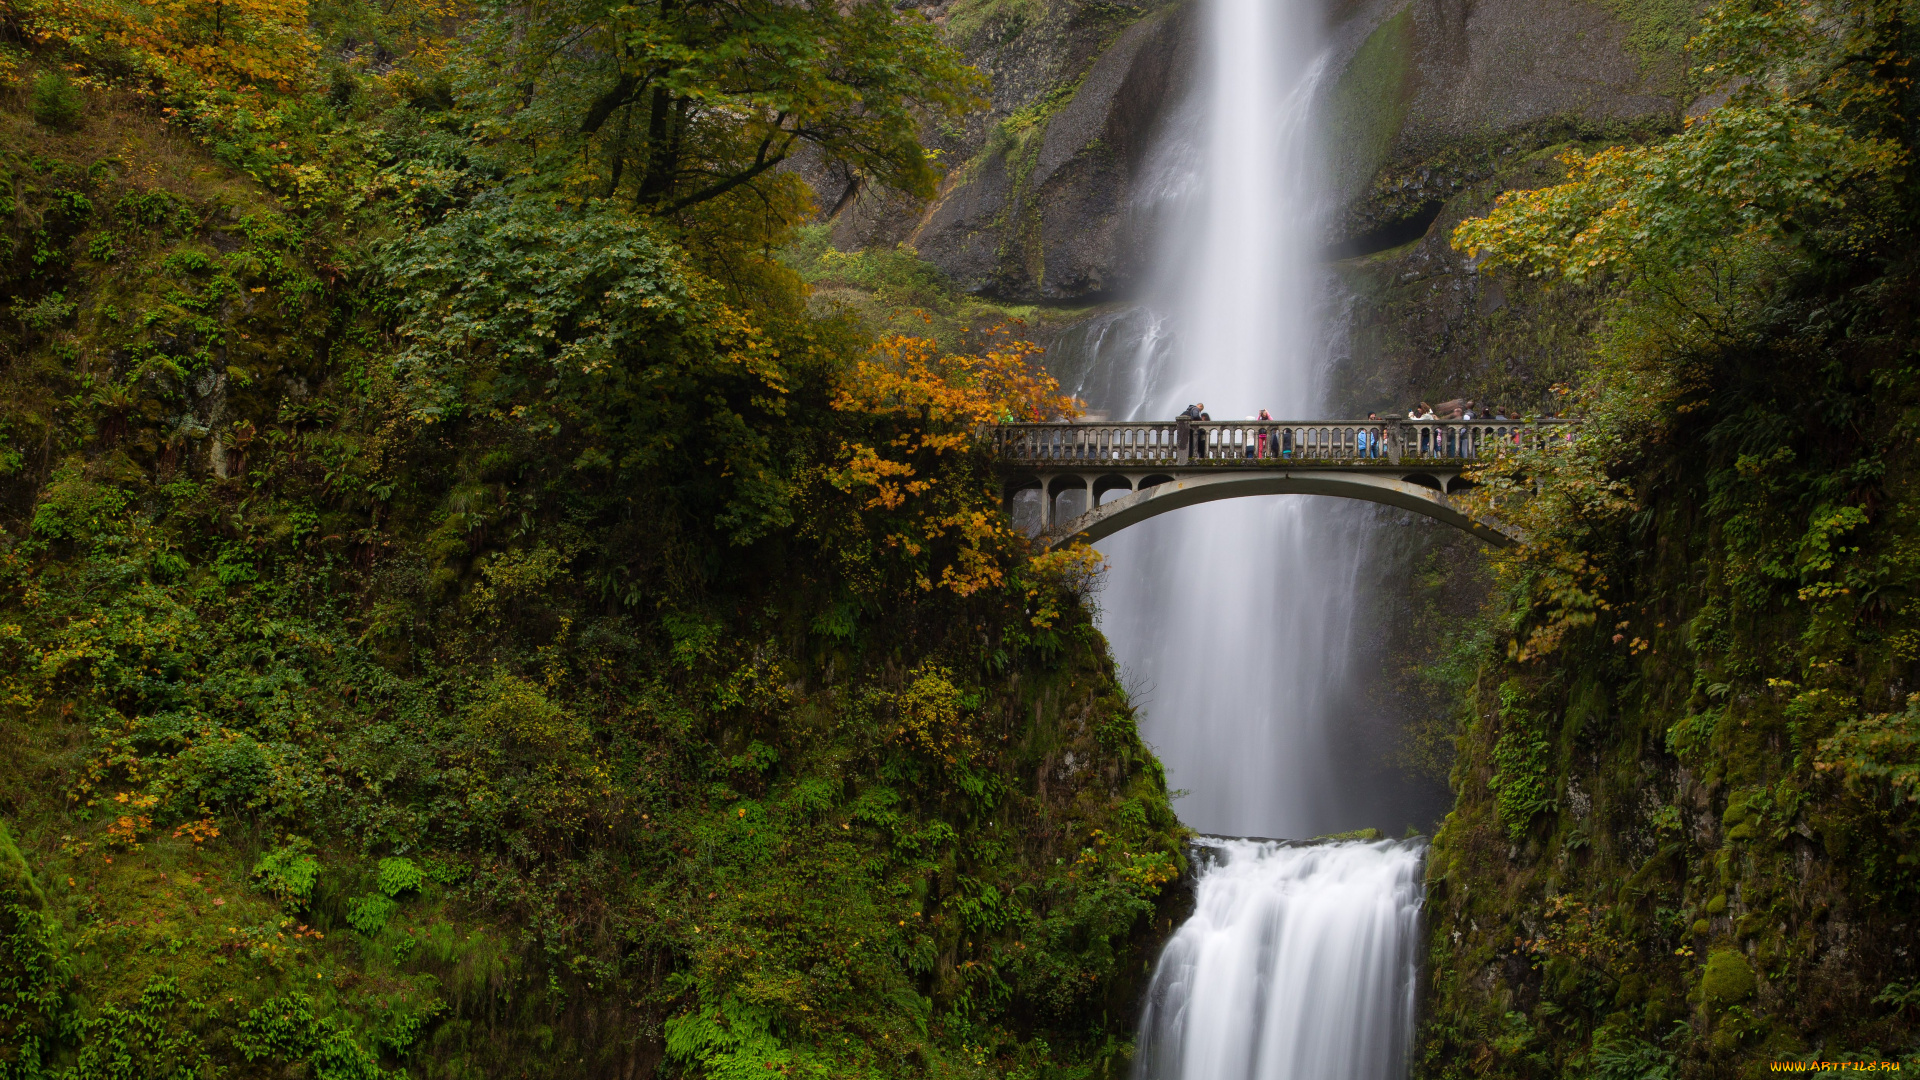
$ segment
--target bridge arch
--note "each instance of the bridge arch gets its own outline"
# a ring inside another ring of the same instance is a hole
[[[1278,494],[1310,494],[1357,499],[1403,508],[1460,529],[1501,548],[1525,542],[1519,530],[1467,511],[1452,496],[1474,486],[1467,472],[1476,461],[1516,452],[1555,452],[1578,437],[1578,422],[1559,419],[1513,419],[1497,416],[1478,420],[1258,421],[1232,422],[1192,421],[1004,423],[984,426],[1003,474],[1009,511],[1016,493],[1037,488],[1041,505],[1041,532],[1051,547],[1079,540],[1093,541],[1170,510],[1222,499]],[[1058,499],[1067,492],[1084,493],[1084,513],[1063,522]],[[1103,496],[1126,493],[1102,505]]]
[[[1402,508],[1460,529],[1495,547],[1510,547],[1523,542],[1517,532],[1496,522],[1476,517],[1450,500],[1443,490],[1455,481],[1422,474],[1416,479],[1371,472],[1302,469],[1226,471],[1206,475],[1154,476],[1155,484],[1139,486],[1126,496],[1091,509],[1046,531],[1049,548],[1076,542],[1094,542],[1140,522],[1177,509],[1223,499],[1284,494],[1307,494],[1351,498]]]

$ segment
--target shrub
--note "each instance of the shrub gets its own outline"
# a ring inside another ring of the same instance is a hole
[[[30,110],[35,121],[48,128],[68,129],[77,125],[84,110],[85,100],[81,91],[62,75],[56,72],[44,72],[35,79],[31,95]]]
[[[417,890],[426,878],[420,867],[411,860],[403,857],[390,857],[380,860],[378,872],[378,889],[388,897],[397,897],[408,891]]]
[[[307,842],[295,839],[263,856],[254,867],[252,873],[259,880],[255,886],[274,896],[289,910],[304,908],[310,899],[319,871],[319,860],[306,850]]]
[[[349,899],[347,903],[347,920],[354,929],[370,937],[378,935],[384,928],[389,918],[398,907],[397,902],[388,896],[377,893]]]

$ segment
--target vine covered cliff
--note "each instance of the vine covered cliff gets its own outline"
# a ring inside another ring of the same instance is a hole
[[[1453,232],[1462,250],[1604,297],[1590,361],[1566,400],[1589,418],[1575,443],[1549,454],[1507,456],[1480,469],[1481,496],[1529,528],[1528,548],[1495,563],[1495,598],[1474,632],[1453,643],[1461,704],[1453,779],[1458,802],[1432,846],[1424,1076],[1754,1076],[1815,1061],[1886,1070],[1917,1064],[1912,918],[1920,902],[1916,857],[1915,561],[1914,193],[1907,169],[1914,133],[1909,12],[1897,5],[1792,6],[1742,0],[1709,8],[1691,48],[1697,78],[1726,84],[1718,105],[1669,138],[1567,157],[1564,182],[1512,197]]]

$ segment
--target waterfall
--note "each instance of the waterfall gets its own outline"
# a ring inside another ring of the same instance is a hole
[[[1166,946],[1149,987],[1135,1065],[1139,1080],[1381,1080],[1403,1074],[1413,1013],[1420,900],[1421,846],[1406,842],[1302,846],[1240,840],[1210,842],[1200,847],[1207,866],[1196,886],[1196,910]]]
[[[1168,768],[1183,820],[1208,833],[1303,837],[1373,824],[1342,778],[1328,737],[1343,716],[1362,707],[1348,670],[1368,514],[1353,506],[1301,496],[1212,503],[1138,525],[1101,544],[1111,563],[1102,624],[1144,705],[1143,731]],[[1299,0],[1210,0],[1199,82],[1159,144],[1141,202],[1163,234],[1151,298],[1142,308],[1089,329],[1081,348],[1095,354],[1078,390],[1095,405],[1135,419],[1169,419],[1189,403],[1204,403],[1215,420],[1248,418],[1264,408],[1283,420],[1320,414],[1326,343],[1316,313],[1329,291],[1316,254],[1322,246],[1323,197],[1312,111],[1327,63],[1317,44],[1317,9]]]
[[[1365,707],[1348,662],[1365,628],[1355,624],[1373,513],[1354,504],[1304,496],[1221,501],[1153,519],[1102,542],[1110,565],[1101,621],[1143,710],[1142,731],[1165,762],[1183,820],[1208,833],[1306,837],[1382,822],[1391,798],[1361,782],[1331,736]],[[1146,304],[1093,321],[1080,334],[1077,391],[1095,407],[1135,419],[1169,419],[1189,403],[1204,402],[1215,420],[1250,418],[1264,407],[1283,420],[1321,415],[1327,342],[1318,312],[1331,292],[1316,256],[1323,244],[1324,198],[1313,112],[1328,61],[1318,42],[1317,8],[1305,0],[1204,0],[1207,25],[1195,93],[1168,127],[1138,209],[1158,222],[1163,235],[1156,284]],[[1293,845],[1274,841],[1214,840],[1198,846],[1197,910],[1169,942],[1152,976],[1136,1060],[1137,1080],[1390,1080],[1403,1075],[1411,1024],[1423,844],[1390,842]]]

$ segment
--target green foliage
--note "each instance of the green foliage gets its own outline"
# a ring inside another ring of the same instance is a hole
[[[491,11],[482,45],[461,72],[471,80],[462,103],[502,118],[510,136],[500,149],[512,149],[519,139],[564,140],[544,165],[550,171],[568,156],[591,163],[568,177],[586,195],[628,198],[644,209],[671,215],[732,194],[780,192],[776,167],[803,148],[890,186],[921,196],[930,195],[936,174],[917,137],[925,118],[956,115],[975,106],[980,80],[920,17],[899,17],[887,2],[725,4],[705,2],[614,4],[594,0],[539,14],[502,6]],[[529,101],[490,75],[502,55],[513,56],[540,89]]]
[[[383,893],[374,893],[349,899],[346,905],[346,915],[349,925],[362,934],[370,937],[379,935],[385,928],[389,919],[398,908],[398,903],[391,897]]]
[[[1852,717],[1836,724],[1832,735],[1821,740],[1815,769],[1837,775],[1860,790],[1886,790],[1895,800],[1920,801],[1920,694],[1910,694],[1903,712]]]
[[[990,28],[1002,40],[1014,39],[1025,29],[1043,18],[1047,9],[1037,0],[959,0],[948,13],[946,32],[950,40],[963,44],[971,41],[981,30]]]
[[[25,752],[0,760],[23,857],[47,901],[10,922],[1,1017],[46,1073],[126,1060],[142,1075],[615,1075],[667,1054],[671,1070],[712,1072],[775,1061],[818,1074],[873,1076],[1085,1072],[1107,1056],[1181,858],[1180,829],[1068,569],[1036,565],[999,515],[990,461],[969,436],[979,410],[1037,382],[1021,350],[918,380],[911,402],[866,403],[857,373],[873,342],[851,318],[809,314],[802,280],[766,254],[811,208],[783,159],[805,146],[878,182],[926,192],[937,175],[914,133],[970,102],[980,84],[921,18],[883,3],[520,7],[320,4],[294,14],[261,0],[228,47],[210,53],[197,2],[167,13],[107,2],[94,20],[141,13],[158,37],[108,45],[30,4],[34,56],[168,107],[166,128],[102,95],[88,147],[0,110],[22,137],[2,151],[10,318],[0,330],[0,727]],[[931,488],[929,498],[889,510],[847,477],[854,446],[882,448]],[[294,77],[241,90],[238,72],[271,67]],[[1063,752],[1092,767],[1039,782]]]
[[[187,1080],[203,1073],[211,1063],[198,1038],[178,1021],[181,1013],[187,1012],[190,1004],[173,978],[153,978],[132,1004],[105,1003],[93,1018],[77,1025],[76,1040],[80,1046],[70,1073],[76,1080],[115,1080],[130,1076],[156,1077],[160,1080]]]
[[[1460,800],[1433,847],[1447,884],[1435,903],[1433,1016],[1427,1027],[1429,1076],[1736,1075],[1822,1047],[1912,1045],[1914,1016],[1872,1002],[1906,972],[1895,952],[1837,946],[1822,928],[1844,909],[1856,941],[1896,939],[1920,894],[1908,681],[1920,638],[1920,553],[1910,539],[1920,515],[1920,457],[1913,448],[1916,263],[1906,68],[1913,48],[1904,7],[1735,0],[1709,8],[1693,45],[1697,76],[1730,92],[1729,101],[1670,137],[1577,159],[1566,185],[1515,194],[1455,236],[1493,258],[1607,289],[1591,367],[1562,400],[1588,419],[1573,443],[1485,462],[1475,496],[1528,531],[1529,545],[1496,561],[1499,590],[1467,698],[1455,774]],[[1501,1034],[1516,1002],[1526,1002],[1533,1040],[1517,1046]],[[1526,945],[1534,964],[1500,966],[1511,941]]]
[[[1512,263],[1577,280],[1616,268],[1629,269],[1657,289],[1685,288],[1689,277],[1755,257],[1793,256],[1807,249],[1856,250],[1872,238],[1857,231],[1869,220],[1847,209],[1884,209],[1905,151],[1879,128],[1893,102],[1880,67],[1900,30],[1898,4],[1871,4],[1829,8],[1764,0],[1728,0],[1711,8],[1692,47],[1706,59],[1699,72],[1732,98],[1670,138],[1642,147],[1613,147],[1591,157],[1569,154],[1569,182],[1552,188],[1503,196],[1490,216],[1463,222],[1455,231],[1455,245],[1488,256],[1489,264]],[[1758,284],[1733,281],[1726,302]]]
[[[382,858],[378,866],[377,888],[387,896],[397,898],[404,893],[416,891],[425,883],[426,876],[420,867],[412,860],[402,857]]]
[[[319,859],[308,850],[310,845],[300,841],[291,841],[264,854],[253,866],[252,875],[257,878],[256,887],[268,892],[290,910],[303,910],[310,901],[320,868]]]
[[[84,111],[86,102],[83,93],[62,73],[47,70],[33,79],[30,106],[31,114],[36,122],[50,128],[67,129],[77,125]]]
[[[774,1069],[784,1075],[823,1077],[832,1075],[827,1065],[781,1044],[771,1031],[772,1016],[764,1010],[752,1008],[730,997],[719,1002],[668,1020],[664,1027],[667,1056],[716,1080],[753,1080]]]
[[[1500,732],[1491,755],[1496,771],[1487,784],[1494,791],[1498,816],[1512,840],[1522,839],[1535,817],[1556,807],[1550,770],[1551,750],[1546,718],[1528,708],[1528,694],[1517,680],[1509,680],[1500,686]]]
[[[4,1080],[34,1080],[51,1075],[56,1050],[71,1037],[74,1021],[67,996],[73,974],[58,920],[44,911],[37,893],[30,891],[31,881],[14,877],[0,885],[0,1077]]]
[[[975,423],[1047,395],[1018,346],[867,378],[925,342],[883,356],[852,318],[810,314],[801,277],[766,254],[806,210],[791,171],[766,169],[701,203],[687,199],[752,169],[759,139],[783,123],[880,179],[923,189],[933,173],[911,130],[975,88],[919,17],[872,5],[424,9],[402,5],[321,5],[281,30],[328,44],[325,78],[240,91],[171,67],[136,84],[173,110],[164,129],[141,111],[100,113],[110,139],[83,147],[0,110],[25,140],[0,152],[17,213],[0,218],[12,318],[0,327],[0,723],[10,826],[47,903],[9,923],[4,1016],[45,1073],[122,1059],[153,1075],[618,1075],[652,1059],[686,1073],[783,1063],[826,1075],[1085,1074],[1109,1057],[1182,860],[1180,826],[1081,599],[1092,564],[1042,560],[1007,526]],[[57,33],[43,47],[109,84],[128,52],[94,55]],[[635,96],[584,132],[595,99],[630,75]],[[916,480],[904,505],[875,494],[887,482],[879,453]],[[657,89],[666,93],[666,143],[649,130]],[[768,47],[720,56],[741,42],[745,17]],[[1049,774],[1064,753],[1089,768]]]
[[[1002,303],[963,292],[908,244],[850,252],[837,250],[831,243],[831,224],[798,226],[792,242],[779,251],[781,261],[792,268],[811,288],[817,302],[850,307],[877,333],[889,331],[930,337],[951,351],[962,351],[979,340],[972,331],[998,326],[1065,326],[1085,317],[1087,310]]]
[[[376,1059],[330,1018],[316,1015],[310,997],[296,993],[268,1001],[250,1011],[237,1025],[233,1043],[248,1062],[267,1060],[306,1062],[315,1080],[376,1080],[391,1075],[379,1067]]]
[[[1637,1037],[1616,1035],[1609,1039],[1596,1039],[1590,1059],[1591,1075],[1595,1080],[1676,1080],[1678,1075],[1675,1055]]]
[[[577,451],[569,465],[584,477],[621,487],[673,477],[699,513],[717,515],[736,543],[748,542],[790,522],[790,482],[783,474],[773,437],[786,410],[789,377],[776,343],[688,271],[682,259],[647,226],[602,205],[578,211],[500,194],[388,248],[384,262],[406,347],[397,363],[416,420],[433,424],[469,417],[497,418],[529,436],[565,430]]]

